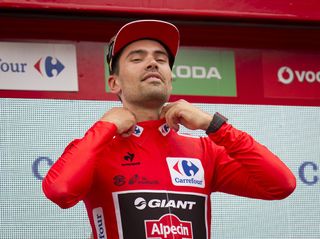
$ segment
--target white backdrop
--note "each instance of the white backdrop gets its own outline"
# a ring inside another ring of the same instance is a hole
[[[118,106],[119,102],[58,100],[2,99],[0,101],[0,223],[0,239],[80,239],[89,237],[90,229],[83,203],[64,211],[44,197],[41,187],[41,179],[47,171],[50,164],[58,158],[66,146],[72,139],[82,137],[86,130],[107,110],[114,106]],[[290,197],[282,201],[266,201],[243,198],[217,193],[212,196],[213,201],[212,210],[212,238],[233,238],[253,239],[268,238],[273,239],[302,238],[320,239],[320,107],[271,106],[249,105],[195,104],[201,108],[212,113],[218,111],[227,116],[234,126],[249,133],[279,156],[291,169],[297,177],[297,189]],[[200,135],[204,133],[197,131],[192,132],[183,128],[183,132]],[[301,166],[306,162],[306,166],[303,171]],[[310,185],[302,181],[302,176]]]

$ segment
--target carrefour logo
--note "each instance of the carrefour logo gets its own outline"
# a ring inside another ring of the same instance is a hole
[[[37,71],[43,76],[44,75],[50,78],[56,77],[63,71],[65,67],[58,58],[53,58],[52,56],[48,56],[44,58],[43,57],[38,60],[35,64],[34,66]]]
[[[195,158],[184,158],[172,157],[168,157],[167,160],[168,167],[170,172],[172,183],[177,186],[190,186],[203,188],[205,187],[204,172],[202,164],[200,160]]]
[[[196,175],[199,170],[199,168],[191,161],[186,160],[182,160],[181,162],[177,162],[174,166],[174,170],[180,174],[183,175],[190,176],[188,177]],[[181,169],[179,168],[179,164],[181,163],[182,168],[182,172]]]

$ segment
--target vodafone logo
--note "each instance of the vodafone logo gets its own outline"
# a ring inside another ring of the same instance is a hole
[[[145,223],[146,238],[149,239],[193,239],[192,224],[191,222],[187,221],[181,221],[176,215],[172,214],[167,214],[163,216],[158,220],[146,220]]]
[[[315,71],[295,70],[287,66],[283,66],[281,67],[280,67],[277,74],[278,78],[278,81],[286,85],[290,84],[294,81],[297,81],[301,83],[307,82],[305,83],[313,83],[317,82],[320,83],[320,71],[314,72]]]

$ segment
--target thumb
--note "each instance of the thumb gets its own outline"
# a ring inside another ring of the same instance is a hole
[[[133,134],[133,133],[135,129],[135,125],[134,125],[130,127],[127,131],[122,133],[121,136],[124,137],[128,137]]]

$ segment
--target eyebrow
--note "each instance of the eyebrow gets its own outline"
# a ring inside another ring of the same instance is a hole
[[[147,54],[147,51],[142,49],[138,49],[136,50],[130,51],[126,57],[127,58],[128,58],[133,55],[136,54]],[[153,54],[158,55],[164,55],[168,57],[169,57],[167,52],[162,50],[157,50],[153,52]]]

